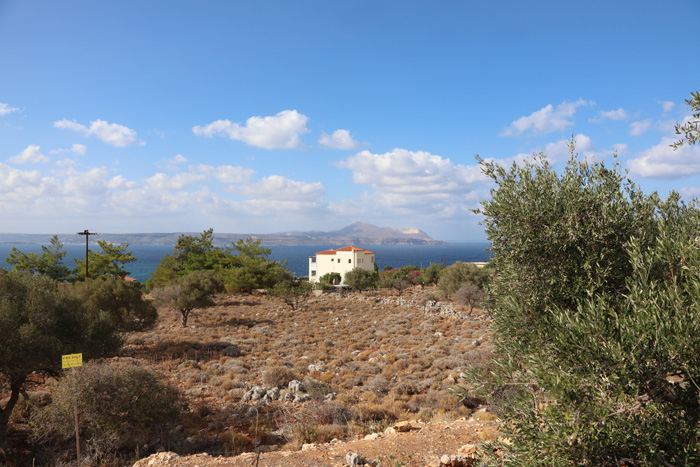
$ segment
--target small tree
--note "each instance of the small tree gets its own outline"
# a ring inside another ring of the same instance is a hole
[[[455,292],[454,297],[455,301],[469,307],[469,314],[473,313],[473,308],[480,302],[484,295],[483,290],[479,286],[472,284],[462,284],[459,289]]]
[[[391,286],[398,291],[400,297],[402,295],[403,291],[411,287],[412,284],[410,280],[404,279],[393,279],[391,282]]]
[[[171,308],[179,312],[182,318],[181,323],[182,327],[187,327],[187,322],[190,315],[195,309],[208,307],[214,304],[210,297],[214,294],[223,290],[223,286],[221,281],[217,274],[212,271],[194,271],[180,278],[173,284],[162,288],[154,289],[153,294],[155,299],[158,304]]]
[[[46,275],[55,280],[65,280],[69,278],[70,273],[68,268],[64,265],[63,260],[67,252],[63,250],[63,244],[59,241],[57,236],[54,234],[48,246],[42,245],[42,252],[40,256],[35,253],[26,254],[14,247],[5,260],[9,265],[13,266],[13,271]]]
[[[282,299],[294,311],[298,309],[299,305],[306,301],[311,296],[312,287],[310,283],[306,281],[285,281],[287,280],[276,283],[272,288],[268,290],[268,295]]]
[[[368,270],[357,267],[346,273],[344,280],[344,284],[353,289],[359,291],[376,288],[377,284],[377,274],[373,271]]]
[[[268,258],[272,250],[260,246],[261,240],[249,238],[245,240],[240,240],[225,249],[230,254],[236,253],[232,261],[232,267],[222,272],[224,282],[227,287],[239,292],[249,293],[257,289],[266,289],[281,281],[291,279],[291,274],[286,267],[286,262],[273,261]]]
[[[429,284],[436,285],[438,284],[439,277],[441,272],[445,269],[445,266],[439,263],[431,263],[424,271],[423,277],[425,284]]]
[[[445,268],[440,274],[438,282],[438,289],[446,295],[452,295],[460,288],[462,284],[468,284],[475,285],[481,288],[485,287],[491,279],[491,273],[488,269],[480,268],[474,264],[468,263],[456,262]]]
[[[165,383],[160,376],[140,367],[123,364],[95,363],[91,362],[84,366],[72,370],[60,379],[50,405],[31,414],[30,423],[34,440],[42,444],[49,444],[58,447],[68,447],[75,430],[73,408],[77,402],[80,420],[80,438],[87,446],[92,458],[98,458],[122,450],[132,451],[135,447],[151,441],[159,435],[164,424],[174,422],[178,414],[178,391]]]
[[[155,307],[151,302],[144,299],[140,289],[136,284],[127,282],[122,279],[108,276],[96,279],[91,279],[73,284],[68,289],[71,293],[77,295],[90,310],[107,314],[117,328],[121,331],[143,330],[153,325],[157,317],[157,312]]]
[[[336,272],[331,272],[326,274],[325,274],[320,278],[320,282],[325,284],[334,285],[339,285],[342,280],[342,278],[340,274]]]
[[[22,274],[0,270],[0,334],[2,341],[0,348],[0,374],[9,386],[10,398],[4,408],[0,408],[0,445],[4,444],[8,420],[25,385],[29,383],[29,374],[40,372],[56,375],[61,371],[62,354],[83,353],[85,360],[106,355],[119,349],[121,342],[115,327],[107,316],[101,313],[90,313],[83,302],[75,296],[58,293],[56,282],[45,276]]]
[[[132,251],[128,251],[129,244],[119,245],[104,241],[97,241],[101,251],[94,251],[90,250],[88,253],[89,268],[88,273],[91,278],[95,278],[104,275],[123,278],[131,273],[123,267],[127,264],[137,260],[132,254]],[[75,273],[78,278],[85,279],[85,260],[74,258],[76,264]]]

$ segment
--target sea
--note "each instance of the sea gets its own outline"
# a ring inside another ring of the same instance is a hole
[[[486,242],[456,242],[442,245],[354,245],[376,253],[375,258],[380,271],[387,266],[398,267],[412,265],[422,268],[434,263],[449,265],[457,261],[466,262],[478,262],[489,261],[490,257],[488,250],[490,244]],[[124,266],[130,276],[141,282],[145,282],[164,256],[172,252],[174,245],[130,245],[129,249],[137,260]],[[345,245],[306,245],[304,246],[271,246],[270,260],[287,261],[287,268],[298,277],[308,276],[309,257],[317,252],[340,247]],[[41,244],[0,244],[0,268],[11,268],[5,261],[13,246],[26,253],[42,253]],[[74,258],[83,259],[85,254],[85,244],[63,244],[67,254],[64,258],[65,265],[70,268],[74,267]],[[100,250],[97,245],[90,245],[90,249]]]

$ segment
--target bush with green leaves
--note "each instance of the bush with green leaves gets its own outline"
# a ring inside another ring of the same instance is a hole
[[[439,263],[431,263],[424,271],[423,276],[423,280],[425,284],[431,285],[437,285],[439,279],[440,273],[444,270],[445,266]]]
[[[213,229],[207,229],[199,237],[181,235],[171,254],[164,257],[148,279],[146,285],[149,290],[166,286],[175,283],[178,279],[192,272],[206,270],[214,271],[222,280],[227,289],[236,292],[250,293],[254,290],[270,288],[279,281],[292,279],[292,275],[286,267],[286,262],[282,262],[270,260],[271,249],[262,247],[260,239],[241,239],[224,248],[213,246]]]
[[[342,280],[341,274],[336,272],[332,272],[325,274],[320,278],[320,282],[323,284],[336,285],[340,284]]]
[[[376,288],[377,286],[377,272],[372,271],[357,267],[346,273],[343,284],[355,290],[360,291]]]
[[[440,273],[438,283],[438,287],[441,292],[448,296],[452,295],[464,284],[471,285],[475,285],[483,289],[489,282],[492,276],[492,272],[489,269],[481,268],[474,264],[470,263],[464,263],[458,261],[449,266],[445,267]]]
[[[46,276],[9,272],[0,269],[0,334],[2,341],[0,348],[0,389],[9,391],[10,397],[5,407],[0,408],[0,447],[4,444],[8,422],[22,390],[32,383],[31,374],[58,374],[61,369],[62,355],[82,352],[84,360],[108,355],[120,349],[121,341],[115,326],[106,314],[89,312],[84,303],[77,297],[59,292],[56,282]]]
[[[77,295],[91,312],[105,313],[109,316],[116,327],[121,331],[144,330],[153,325],[157,317],[156,307],[149,300],[144,300],[142,292],[138,285],[115,277],[104,276],[97,279],[90,279],[70,285],[67,289],[68,293]]]
[[[130,450],[161,437],[164,426],[175,421],[179,411],[177,390],[170,386],[158,375],[141,367],[124,364],[90,362],[82,367],[71,369],[59,380],[50,405],[41,410],[33,411],[30,421],[34,440],[41,444],[69,448],[75,435],[74,414],[74,403],[78,409],[81,444],[85,446],[83,453],[94,460],[111,455],[120,450]]]
[[[152,290],[152,294],[157,304],[163,306],[169,307],[177,311],[181,314],[181,323],[182,327],[187,327],[188,318],[193,311],[198,308],[205,308],[213,305],[214,303],[211,298],[212,295],[223,290],[223,285],[220,278],[214,271],[208,270],[192,271],[186,275],[179,278],[173,284]]]
[[[310,297],[312,290],[311,284],[307,281],[291,281],[285,280],[277,283],[267,292],[269,296],[276,297],[282,299],[293,311],[298,309],[299,305],[306,301]]]
[[[46,275],[53,279],[61,281],[68,280],[72,274],[62,261],[67,253],[63,248],[63,245],[55,234],[50,241],[49,246],[41,245],[42,252],[39,256],[35,253],[25,253],[13,247],[5,261],[7,264],[12,265],[12,271]]]
[[[481,208],[497,274],[487,290],[487,312],[493,317],[497,360],[488,373],[472,372],[458,392],[467,397],[473,389],[484,391],[498,401],[504,435],[510,437],[513,444],[500,447],[510,465],[555,466],[582,465],[698,465],[700,461],[700,343],[700,241],[697,236],[700,214],[698,203],[684,204],[674,192],[664,202],[655,194],[647,196],[627,179],[617,163],[610,167],[577,159],[571,143],[571,157],[559,175],[543,156],[508,169],[481,159],[482,169],[497,185]],[[502,459],[485,459],[486,465],[501,465]]]
[[[88,250],[88,273],[90,278],[96,278],[104,275],[123,278],[131,273],[123,267],[128,263],[136,261],[132,251],[128,249],[129,243],[122,245],[115,244],[105,241],[98,241],[99,251],[93,250]],[[85,279],[85,259],[74,258],[75,265],[74,274],[80,279]]]

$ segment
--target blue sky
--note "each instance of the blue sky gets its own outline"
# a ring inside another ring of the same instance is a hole
[[[700,146],[671,150],[674,123],[691,115],[684,100],[700,88],[700,62],[696,56],[700,1],[500,1],[502,2],[330,1],[38,1],[0,0],[0,233],[70,233],[88,228],[100,232],[196,232],[211,227],[217,232],[270,233],[291,230],[335,230],[358,220],[381,226],[418,227],[437,239],[464,241],[485,239],[479,217],[470,212],[493,188],[477,166],[474,154],[511,163],[543,150],[559,165],[566,159],[566,141],[575,135],[579,154],[608,161],[615,148],[630,177],[647,191],[680,191],[687,199],[700,194]]]

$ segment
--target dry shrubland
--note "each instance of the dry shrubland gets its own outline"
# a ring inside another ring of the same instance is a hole
[[[386,290],[361,293],[331,293],[312,297],[294,312],[279,298],[245,294],[216,297],[215,306],[194,312],[183,329],[179,312],[160,307],[158,320],[152,330],[127,332],[119,360],[159,373],[177,389],[183,403],[179,419],[164,430],[168,433],[137,448],[137,457],[163,449],[185,453],[205,452],[228,455],[254,450],[298,449],[305,443],[349,439],[383,430],[397,420],[413,419],[443,421],[469,415],[475,405],[462,403],[447,389],[455,385],[468,365],[484,366],[493,355],[488,320],[478,309],[470,315],[458,305],[455,313],[427,312],[420,304],[434,303],[435,287],[412,287],[399,295]],[[251,395],[256,387],[266,395],[260,400]]]
[[[418,305],[434,298],[435,289],[415,287],[404,292],[401,298],[412,305],[396,305],[397,296],[386,290],[356,294],[326,294],[309,299],[299,310],[291,311],[280,299],[258,295],[234,295],[217,299],[216,305],[193,315],[188,328],[181,328],[176,312],[161,309],[158,322],[151,331],[129,333],[122,353],[167,376],[188,400],[189,412],[180,429],[194,447],[206,445],[208,452],[234,453],[264,446],[295,448],[304,443],[349,438],[381,430],[394,421],[401,419],[441,420],[467,415],[472,411],[447,390],[456,384],[463,370],[470,365],[486,365],[492,354],[487,318],[478,311],[469,317],[459,306],[454,316],[426,311]],[[244,401],[244,396],[255,386],[283,390],[278,401]],[[294,401],[287,388],[294,380],[302,383],[298,393],[309,397]]]

